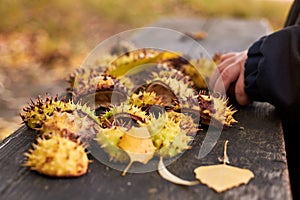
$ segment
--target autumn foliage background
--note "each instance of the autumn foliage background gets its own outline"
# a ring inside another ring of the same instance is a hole
[[[80,66],[84,59],[95,46],[105,39],[120,32],[133,28],[147,26],[161,18],[168,17],[193,18],[205,18],[218,17],[267,19],[274,31],[282,28],[292,2],[287,0],[170,0],[135,1],[131,0],[87,0],[83,1],[61,0],[48,1],[44,0],[0,0],[0,107],[0,139],[4,138],[21,126],[21,120],[19,113],[22,107],[28,103],[30,99],[47,93],[51,95],[62,94],[66,86],[65,79],[67,75]]]

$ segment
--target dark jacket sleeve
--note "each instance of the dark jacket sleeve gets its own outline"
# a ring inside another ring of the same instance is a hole
[[[299,170],[300,168],[299,151],[299,141],[297,138],[300,121],[300,36],[300,0],[295,0],[290,12],[284,29],[262,38],[251,46],[248,52],[248,58],[245,65],[245,92],[255,101],[265,101],[274,105],[279,112],[281,118],[281,122],[283,130],[288,163],[291,186],[294,199],[299,199],[300,174]]]
[[[251,46],[248,51],[248,58],[245,65],[245,92],[249,95],[252,100],[268,102],[272,104],[282,113],[289,113],[291,114],[296,111],[300,111],[300,35],[300,26],[291,26],[262,38]]]
[[[285,23],[285,27],[290,26],[296,25],[300,25],[300,0],[295,0],[292,5],[286,21]]]

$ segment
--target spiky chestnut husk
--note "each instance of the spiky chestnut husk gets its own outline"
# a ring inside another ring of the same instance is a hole
[[[120,126],[125,126],[129,128],[133,125],[140,126],[142,126],[148,123],[150,118],[145,111],[142,111],[139,107],[129,104],[122,103],[121,105],[111,107],[109,111],[102,115],[100,119],[102,128],[103,127],[110,127],[115,125]]]
[[[91,109],[92,108],[86,105],[88,104],[82,104],[79,102],[75,104],[73,102],[74,107],[74,111],[76,111],[80,117],[84,117],[86,116],[90,119],[94,120],[95,123],[100,124],[100,121],[99,116],[95,115],[95,111]]]
[[[73,93],[76,95],[80,96],[91,93],[103,90],[112,90],[114,89],[114,85],[117,83],[115,78],[111,76],[101,73],[96,76],[90,77],[87,79],[82,81],[80,87],[74,89]]]
[[[154,93],[161,98],[162,105],[168,107],[172,107],[176,106],[178,102],[178,98],[171,88],[166,84],[160,80],[154,80],[156,81],[152,81],[147,84],[144,91],[148,92],[152,92]]]
[[[141,90],[137,93],[134,93],[130,96],[128,100],[128,104],[130,104],[140,108],[141,110],[146,112],[147,115],[152,115],[152,117],[158,117],[158,115],[166,111],[168,108],[165,102],[163,102],[161,96],[157,96],[155,92],[148,92]]]
[[[116,81],[115,78],[102,73],[97,76],[91,77],[88,79],[82,81],[80,87],[76,88],[74,88],[73,95],[77,97],[77,98],[81,96],[82,96],[99,91],[112,91],[114,87],[115,81]]]
[[[31,103],[27,106],[23,108],[24,113],[20,113],[20,115],[23,121],[29,128],[37,130],[37,129],[41,128],[47,116],[51,116],[55,111],[60,112],[69,112],[71,113],[74,109],[74,105],[70,102],[68,102],[64,99],[58,99],[58,96],[54,97],[55,98],[47,96],[44,100],[42,97],[38,97],[36,101],[31,100]]]
[[[91,139],[95,137],[96,133],[96,126],[99,126],[99,124],[95,123],[95,121],[91,119],[87,116],[81,117],[78,113],[78,111],[74,111],[72,114],[68,113],[64,113],[54,112],[54,113],[51,117],[47,117],[41,129],[39,130],[45,138],[51,138],[53,134],[54,135],[59,135],[63,137],[66,137],[74,141],[75,141],[80,138],[81,141],[86,141]]]
[[[52,116],[54,112],[64,112],[71,113],[76,110],[82,116],[87,116],[95,121],[95,122],[100,123],[99,119],[94,113],[87,105],[83,105],[79,103],[75,104],[71,101],[66,100],[65,98],[59,99],[58,100],[58,96],[54,97],[47,96],[43,98],[39,96],[36,101],[31,100],[31,103],[27,106],[23,108],[24,113],[20,113],[20,115],[24,123],[30,128],[35,130],[39,130],[42,126],[47,117]]]
[[[110,161],[127,162],[129,161],[129,158],[127,154],[121,149],[120,149],[118,145],[121,139],[125,133],[126,129],[122,127],[114,126],[109,127],[111,128],[97,128],[98,133],[97,134],[95,139],[104,151],[108,154],[109,158]]]
[[[148,85],[146,87],[145,91],[152,91],[162,98],[163,104],[169,108],[178,112],[182,112],[190,115],[194,118],[196,123],[199,118],[199,110],[200,112],[199,104],[197,98],[197,92],[194,88],[190,83],[189,79],[180,72],[174,69],[169,68],[168,70],[163,70],[158,73],[153,73],[154,78],[153,81],[149,81]]]
[[[220,53],[215,53],[212,59],[212,60],[207,58],[191,59],[187,59],[180,56],[169,59],[164,61],[164,62],[167,66],[172,67],[182,72],[182,73],[190,78],[193,85],[198,90],[207,90],[207,84],[209,80],[209,79],[215,70],[218,63],[219,63],[221,55]]]
[[[168,111],[167,113],[169,117],[169,119],[173,120],[177,123],[180,123],[180,128],[185,131],[187,135],[192,136],[194,137],[200,129],[200,125],[198,122],[200,121],[195,121],[193,117],[189,115],[182,113],[171,110],[172,111]]]
[[[50,139],[40,138],[37,139],[37,144],[33,144],[33,148],[24,154],[28,158],[24,164],[24,166],[30,167],[30,169],[49,176],[64,177],[73,177],[80,176],[86,173],[88,168],[89,160],[85,151],[85,148],[79,141],[75,142],[59,135],[53,135]]]
[[[80,90],[80,88],[85,87],[86,84],[87,86],[88,81],[94,78],[103,74],[106,69],[106,68],[111,62],[117,58],[117,57],[111,54],[107,54],[105,55],[101,55],[101,58],[96,60],[95,63],[89,65],[84,67],[85,68],[79,68],[67,76],[66,80],[69,86],[66,91],[70,94],[73,94],[74,90]]]
[[[167,85],[175,95],[177,98],[183,101],[186,101],[191,98],[196,98],[197,94],[197,92],[193,87],[190,82],[188,77],[185,76],[180,72],[174,69],[170,69],[168,70],[169,71],[163,70],[158,73],[153,72],[153,79],[148,81],[147,80],[147,84],[150,84],[156,81],[159,81]]]
[[[90,103],[95,104],[96,108],[100,106],[107,107],[108,107],[112,104],[119,104],[127,99],[127,96],[128,90],[124,85],[120,83],[120,81],[113,77],[105,74],[101,74],[99,75],[91,78],[81,82],[81,83],[80,87],[76,88],[76,86],[73,91],[73,98],[76,103],[79,100],[84,103]]]
[[[99,68],[78,68],[66,78],[67,82],[69,86],[66,90],[67,90],[67,93],[71,94],[71,95],[78,90],[81,90],[81,88],[84,88],[88,81],[102,74],[103,69]]]
[[[150,133],[154,145],[157,149],[157,154],[164,157],[173,157],[183,152],[183,151],[191,148],[190,144],[194,137],[188,136],[187,131],[181,128],[180,121],[171,117],[168,113],[163,113],[160,117],[156,118],[152,118],[152,119],[149,125],[147,126]]]
[[[172,110],[177,112],[182,113],[191,117],[194,121],[194,123],[199,124],[200,122],[200,113],[201,109],[200,105],[198,101],[198,96],[194,96],[194,95],[186,98],[186,100],[181,100],[181,101],[176,103]]]
[[[233,116],[234,113],[238,111],[231,106],[232,105],[228,106],[228,100],[223,97],[215,97],[211,95],[199,94],[198,99],[200,104],[201,110],[201,114],[200,112],[201,118],[201,123],[208,125],[209,125],[212,119],[212,124],[216,126],[222,126],[229,127],[233,125],[231,124],[237,123]]]
[[[135,94],[137,93],[132,94],[129,98],[129,104],[131,104],[138,107],[143,107],[148,105],[152,105],[156,104],[159,105],[161,104],[161,100],[160,97],[156,96],[156,93],[154,92],[139,91],[139,93]]]

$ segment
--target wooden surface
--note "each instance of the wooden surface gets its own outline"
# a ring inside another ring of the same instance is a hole
[[[194,180],[195,175],[193,171],[196,167],[204,165],[219,164],[218,157],[223,156],[223,145],[225,140],[229,140],[228,147],[228,154],[232,165],[252,170],[256,176],[247,184],[222,193],[217,193],[203,184],[187,187],[173,184],[162,179],[156,171],[145,173],[128,173],[125,177],[121,177],[121,172],[106,166],[97,160],[90,154],[90,159],[94,161],[89,165],[89,172],[82,177],[66,179],[49,178],[21,166],[24,161],[23,153],[31,147],[31,143],[35,141],[36,133],[24,126],[0,143],[0,200],[23,200],[82,199],[190,199],[213,200],[223,199],[234,200],[259,200],[291,200],[291,196],[283,136],[280,125],[280,121],[273,107],[269,104],[255,103],[247,107],[239,108],[235,116],[239,123],[228,129],[224,130],[211,152],[204,158],[198,160],[197,155],[206,135],[205,131],[199,133],[193,143],[193,148],[187,151],[175,162],[169,165],[168,169],[173,173],[188,180]],[[208,37],[204,41],[199,41],[207,50],[211,54],[219,50],[223,51],[242,50],[248,47],[251,43],[270,30],[260,21],[220,20],[203,21],[199,20],[179,20],[169,19],[160,21],[152,26],[171,28],[180,31],[208,31]],[[134,39],[144,45],[151,40],[156,43],[154,35],[146,37],[149,33],[144,32]],[[179,42],[172,42],[167,35],[161,40],[170,45],[186,45]],[[233,32],[239,36],[232,37]]]
[[[175,162],[168,166],[168,169],[175,174],[185,179],[194,180],[194,175],[193,170],[200,165],[209,165],[218,163],[218,157],[222,156],[224,141],[228,139],[228,154],[232,165],[252,170],[256,176],[247,184],[222,193],[217,193],[202,184],[188,187],[175,185],[162,179],[156,171],[141,174],[129,173],[125,177],[121,176],[121,172],[110,168],[90,156],[93,161],[90,165],[88,174],[78,178],[65,179],[49,178],[36,173],[21,165],[24,160],[23,153],[31,147],[31,143],[35,141],[35,132],[23,127],[1,143],[0,148],[0,165],[1,169],[0,176],[1,181],[0,186],[0,198],[4,200],[39,199],[49,200],[52,199],[100,199],[201,199],[210,200],[226,199],[230,200],[241,199],[287,200],[291,198],[283,138],[279,121],[273,107],[267,104],[256,104],[245,108],[241,108],[235,116],[240,122],[233,127],[223,131],[216,145],[210,153],[205,157],[201,159],[197,159],[200,146],[205,136],[205,132],[200,132],[193,143],[193,148],[187,151]]]
[[[198,53],[191,41],[183,40],[177,37],[181,34],[179,33],[186,34],[202,32],[207,33],[206,37],[202,40],[197,41],[205,50],[209,56],[213,56],[217,52],[242,51],[247,49],[251,44],[262,36],[269,34],[272,30],[268,22],[264,19],[256,20],[251,20],[218,18],[206,19],[190,18],[186,19],[178,18],[164,18],[150,25],[150,27],[158,27],[178,31],[178,34],[174,33],[173,34],[167,31],[145,30],[141,30],[133,37],[133,41],[140,46],[151,46],[159,48],[173,49],[175,50],[186,51],[190,53]]]

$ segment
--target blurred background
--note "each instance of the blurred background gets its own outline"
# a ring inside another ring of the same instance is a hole
[[[0,134],[0,140],[6,137],[20,127],[22,122],[18,112],[29,102],[30,98],[34,99],[39,95],[49,94],[53,96],[64,92],[66,87],[65,77],[79,67],[90,51],[103,40],[115,34],[133,28],[147,26],[161,18],[169,17],[192,18],[205,18],[220,17],[250,19],[267,19],[274,31],[282,28],[293,0],[172,0],[135,1],[131,0],[87,0],[83,1],[63,0],[54,0],[50,1],[42,0],[0,0],[0,7]]]

